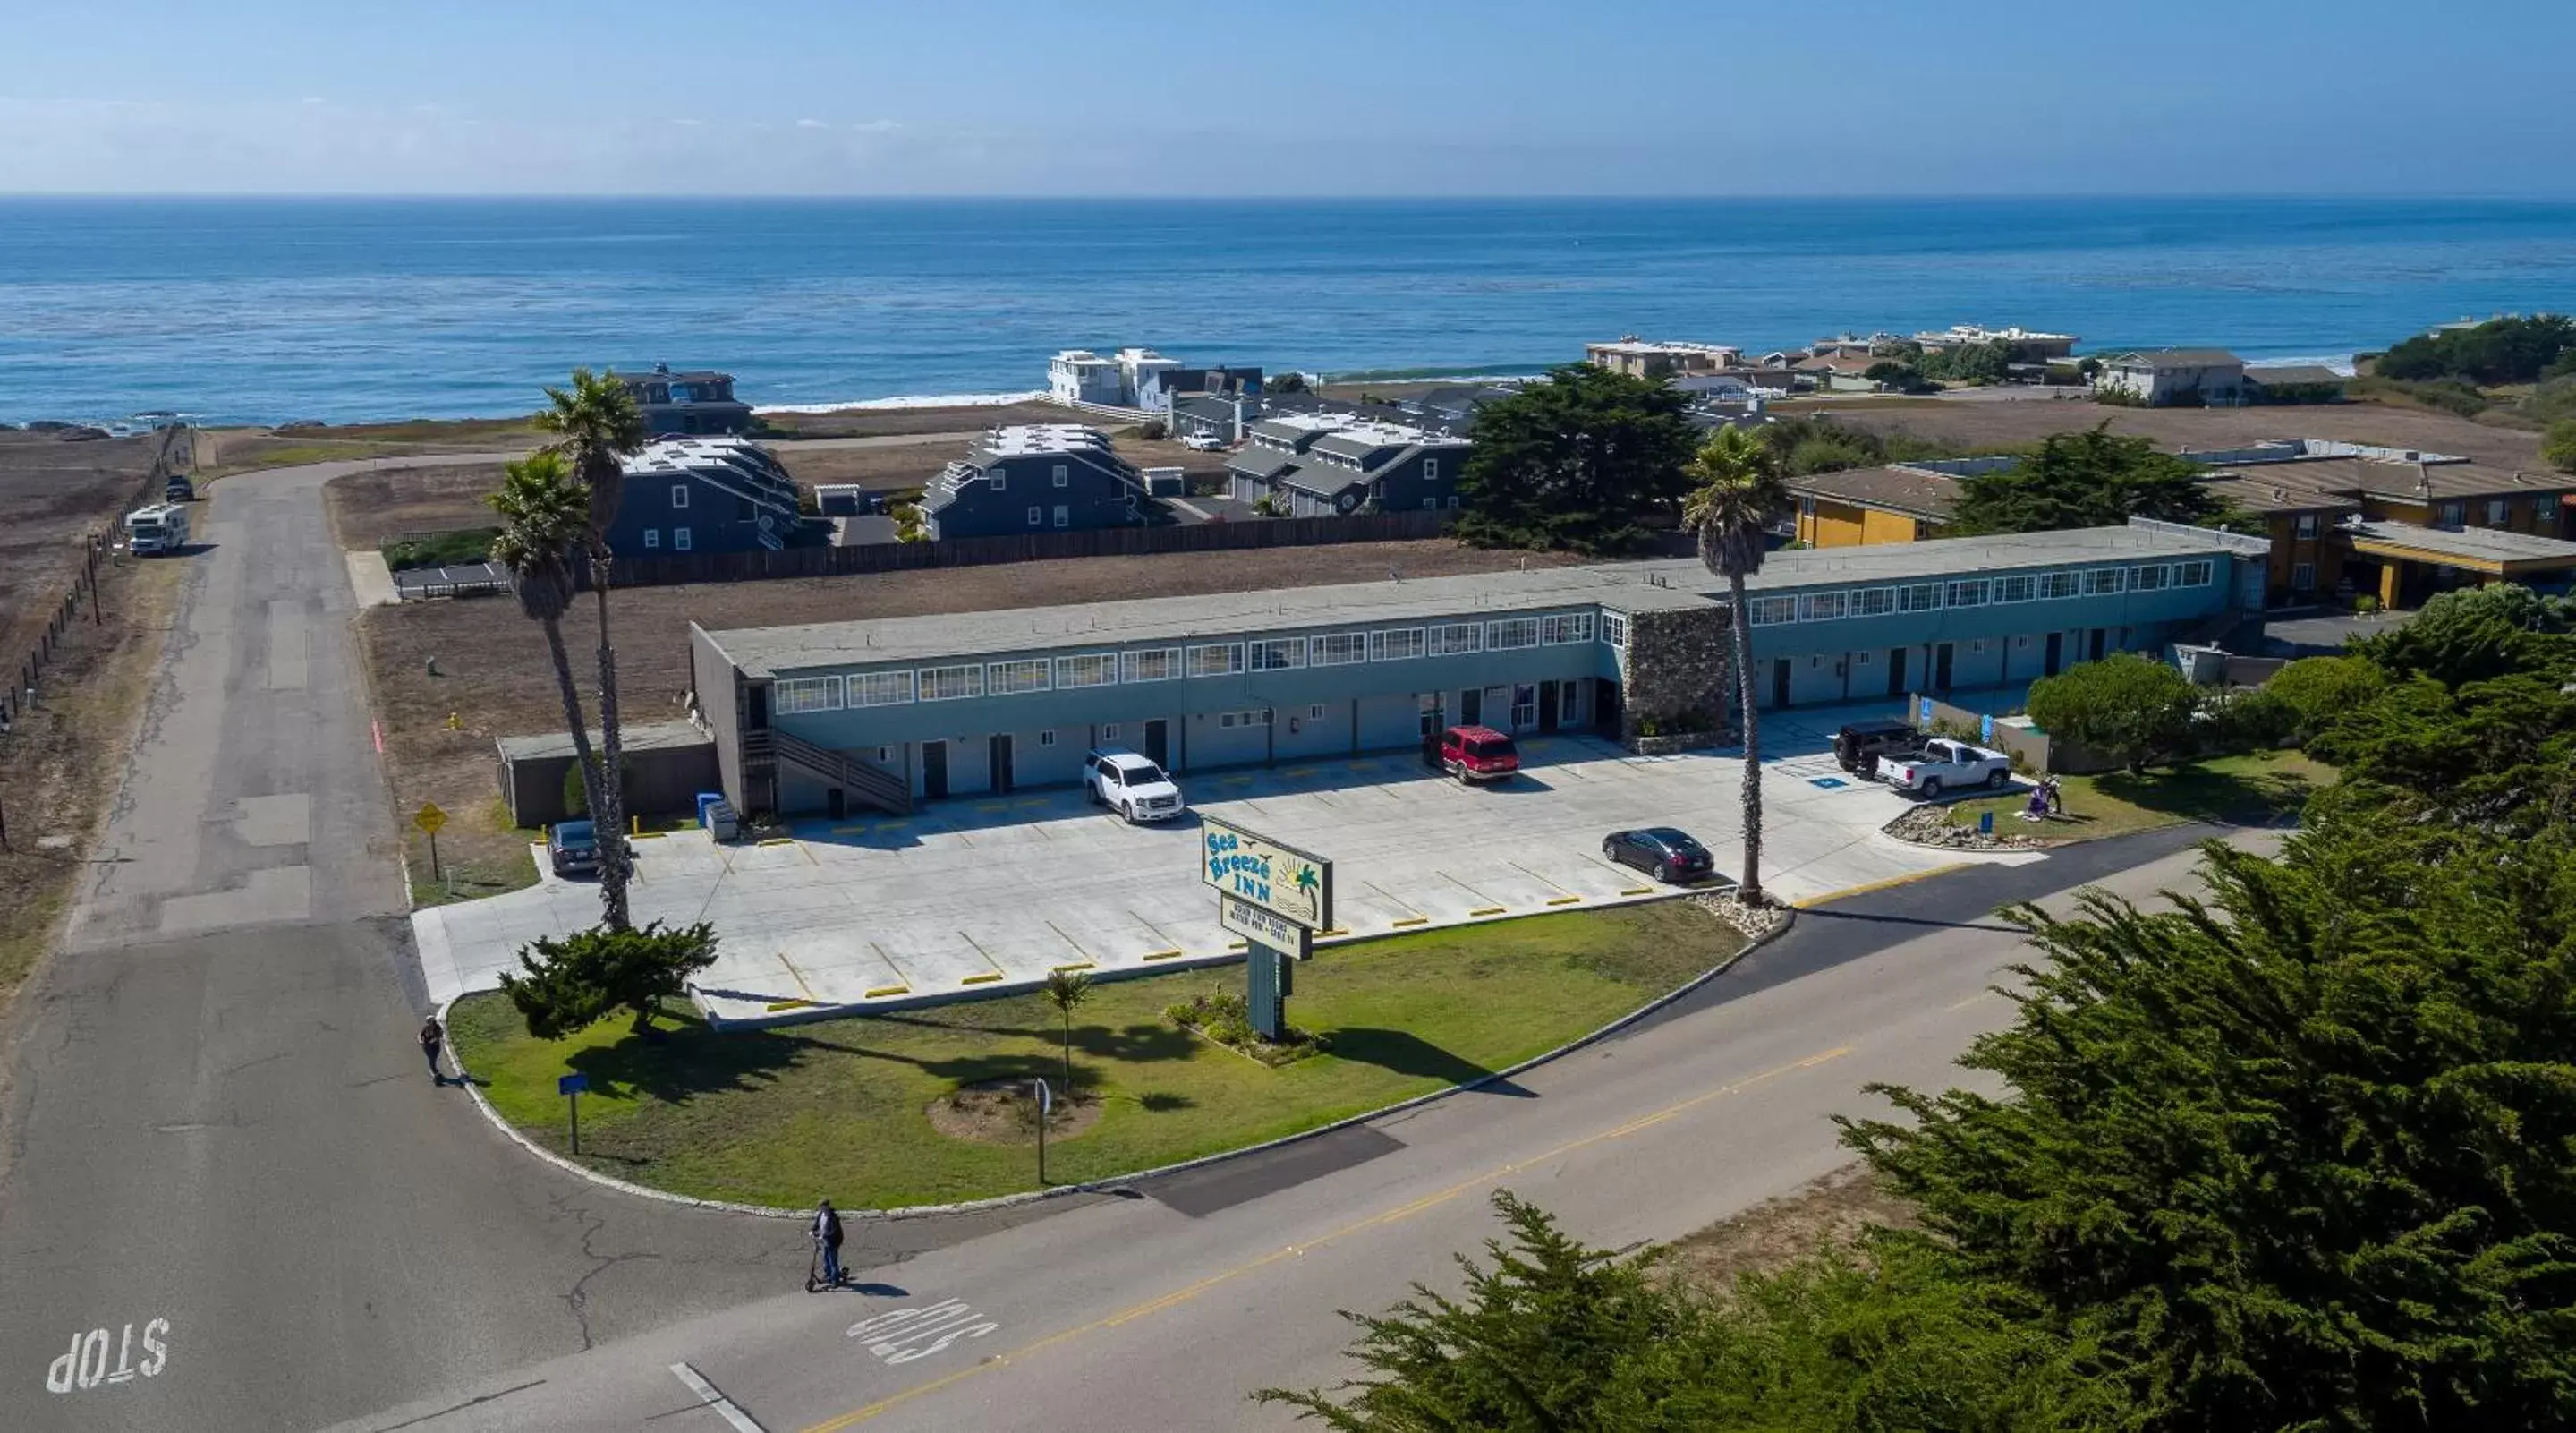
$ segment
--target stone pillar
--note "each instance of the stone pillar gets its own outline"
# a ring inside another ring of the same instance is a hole
[[[1620,741],[1629,744],[1725,730],[1734,707],[1735,684],[1728,608],[1712,602],[1684,608],[1630,613],[1621,709]]]

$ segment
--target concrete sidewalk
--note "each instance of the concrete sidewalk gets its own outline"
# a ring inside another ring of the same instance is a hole
[[[1199,883],[1196,818],[1131,828],[1087,805],[1076,790],[943,802],[913,816],[802,824],[791,841],[718,847],[699,831],[641,839],[631,900],[636,921],[713,922],[723,953],[696,990],[700,1005],[719,1022],[767,1022],[1028,988],[1065,966],[1108,976],[1239,959],[1242,946],[1217,925],[1214,893]],[[1510,784],[1470,789],[1431,775],[1408,753],[1196,776],[1184,783],[1193,807],[1314,850],[1336,861],[1336,941],[1662,898],[1676,892],[1599,856],[1602,836],[1621,827],[1672,824],[1693,832],[1716,852],[1721,873],[1740,864],[1739,759],[1715,752],[1642,759],[1591,737],[1559,736],[1525,742],[1526,770]],[[1779,714],[1765,738],[1789,754],[1766,762],[1766,887],[1790,902],[1904,880],[1966,861],[2028,862],[2036,853],[1974,855],[1912,847],[1880,832],[1910,801],[1839,772],[1823,745],[1849,711]],[[549,877],[529,891],[414,913],[419,950],[433,999],[493,986],[526,941],[597,922],[596,887]]]

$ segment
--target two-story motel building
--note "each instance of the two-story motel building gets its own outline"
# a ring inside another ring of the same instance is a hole
[[[1128,746],[1180,772],[1412,747],[1447,723],[1481,723],[1516,732],[1594,731],[1622,740],[1725,729],[1733,693],[1725,586],[1693,560],[1662,560],[1096,604],[692,633],[693,715],[714,737],[726,795],[742,810],[825,814],[1076,781],[1087,748]],[[2157,650],[2261,602],[2265,540],[2161,523],[1771,555],[1748,588],[1761,706],[1811,705],[2022,682],[2116,650]]]

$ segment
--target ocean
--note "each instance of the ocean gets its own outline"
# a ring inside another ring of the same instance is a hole
[[[722,367],[755,405],[806,406],[1022,392],[1042,387],[1053,351],[1146,344],[1188,361],[1380,377],[1528,373],[1581,357],[1584,342],[1629,334],[1781,348],[1837,332],[2016,324],[2079,334],[2085,351],[2151,344],[2223,345],[2251,358],[2338,359],[2467,314],[2576,308],[2576,204],[2477,200],[2172,198],[1355,201],[162,199],[0,198],[0,421],[117,419],[164,410],[218,423],[474,416],[525,412],[574,365]]]

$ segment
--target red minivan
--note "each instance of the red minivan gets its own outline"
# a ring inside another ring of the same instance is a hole
[[[1508,779],[1519,770],[1520,761],[1513,737],[1481,724],[1447,727],[1440,736],[1440,762],[1444,771],[1457,777],[1462,783]]]

